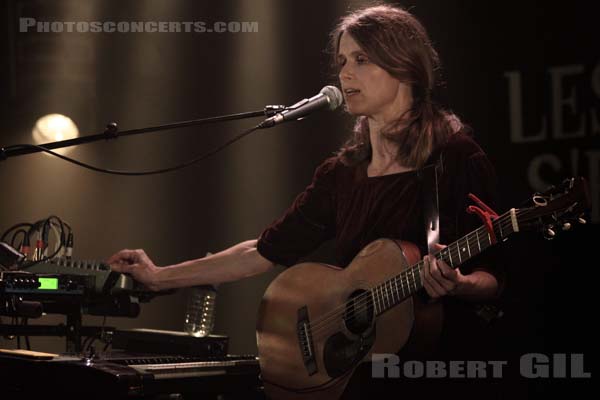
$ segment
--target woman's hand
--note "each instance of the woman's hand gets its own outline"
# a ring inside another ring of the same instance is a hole
[[[447,263],[427,254],[423,259],[424,265],[421,277],[426,291],[433,300],[436,300],[444,296],[456,294],[460,285],[466,280],[465,276],[457,269],[451,268]],[[436,246],[440,250],[447,246],[437,244]]]
[[[113,271],[127,274],[131,276],[137,281],[141,283],[149,289],[155,291],[160,290],[159,283],[157,280],[156,275],[158,268],[147,255],[143,249],[133,250],[124,249],[111,256],[107,261]]]

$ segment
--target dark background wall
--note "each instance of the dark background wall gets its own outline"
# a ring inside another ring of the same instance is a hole
[[[330,82],[326,49],[328,34],[340,15],[365,2],[284,2],[272,0],[211,2],[173,1],[48,1],[8,0],[0,6],[2,22],[1,97],[1,146],[32,142],[31,129],[38,117],[56,111],[72,118],[83,134],[99,133],[110,120],[125,129],[208,116],[260,109],[268,104],[290,104],[316,92]],[[402,2],[425,24],[441,55],[446,83],[437,96],[474,128],[475,137],[496,165],[503,210],[519,205],[531,193],[573,175],[583,175],[589,180],[594,207],[590,223],[549,242],[536,233],[519,236],[506,245],[509,282],[505,295],[505,316],[496,329],[509,351],[588,353],[597,330],[591,326],[597,271],[593,251],[600,220],[600,62],[593,2],[487,2],[422,0]],[[150,177],[119,177],[87,171],[45,155],[24,156],[0,162],[1,204],[0,227],[4,229],[20,221],[32,221],[55,213],[71,223],[76,231],[76,258],[103,259],[121,248],[144,248],[159,265],[167,265],[220,250],[257,235],[290,204],[296,194],[308,184],[315,167],[344,141],[352,122],[351,117],[335,111],[252,135],[216,156],[181,171]],[[118,169],[147,169],[173,165],[213,148],[252,124],[246,121],[120,139],[73,148],[67,155],[102,167]],[[258,33],[19,33],[19,17],[51,21],[258,21]],[[230,335],[233,353],[255,352],[254,323],[260,297],[275,273],[220,286],[216,332]],[[138,319],[108,318],[108,324],[120,327],[143,327],[178,330],[182,328],[186,291],[145,304]],[[32,338],[33,347],[45,350],[61,350],[62,339]],[[41,323],[57,323],[62,319],[48,315]],[[88,317],[86,323],[98,323],[99,318]],[[2,339],[1,346],[13,345]]]

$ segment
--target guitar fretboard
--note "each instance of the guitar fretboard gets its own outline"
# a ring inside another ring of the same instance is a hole
[[[421,260],[398,275],[371,289],[371,297],[375,314],[379,315],[393,307],[415,293],[423,287],[421,272],[425,263]],[[482,226],[462,237],[431,256],[445,262],[453,268],[457,267],[495,244],[493,239],[485,226]],[[515,208],[499,216],[492,224],[494,233],[498,241],[504,240],[515,231],[512,218]]]

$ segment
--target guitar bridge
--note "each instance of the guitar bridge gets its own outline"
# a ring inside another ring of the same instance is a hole
[[[309,376],[315,374],[317,371],[317,367],[311,329],[310,323],[308,315],[308,310],[306,306],[298,309],[297,333],[298,341],[304,364]]]

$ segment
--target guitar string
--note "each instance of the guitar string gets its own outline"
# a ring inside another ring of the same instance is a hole
[[[320,330],[324,323],[326,324],[328,319],[335,318],[339,318],[341,308],[345,311],[347,305],[352,302],[355,302],[355,309],[362,311],[368,308],[368,304],[372,304],[371,299],[373,296],[373,289],[378,288],[381,284],[370,290],[343,304],[334,309],[311,324],[311,329],[313,333]],[[395,277],[390,279],[390,282],[393,278],[395,284],[397,284],[399,278],[403,288],[402,280],[405,279],[410,291],[410,282],[407,275],[420,272],[422,267],[422,259],[416,264],[407,269]],[[506,214],[498,218],[499,226],[505,228],[510,226],[512,222],[507,220],[510,216],[508,212]],[[440,252],[433,254],[436,258],[449,248],[449,253],[452,254],[451,244],[449,246],[441,250]],[[477,234],[477,231],[483,228],[483,226],[463,237],[466,238]],[[352,317],[344,320],[348,322],[352,321]],[[413,279],[413,284],[416,285],[416,280]],[[454,243],[459,244],[460,239]],[[381,298],[378,300],[382,301],[385,299]],[[377,293],[376,296],[380,297]]]
[[[322,334],[324,329],[335,326],[344,321],[347,323],[351,322],[355,319],[354,315],[356,315],[362,311],[367,310],[371,304],[373,308],[377,307],[371,299],[373,296],[373,288],[352,300],[348,301],[335,309],[327,315],[318,319],[314,325],[311,322],[310,327],[313,337],[317,337]],[[410,292],[411,280],[408,276],[411,275],[419,274],[419,282],[422,288],[420,273],[423,265],[422,259],[417,264],[407,269],[400,274],[393,278],[395,284],[397,285],[399,278],[403,288],[402,280],[406,280]],[[345,313],[346,307],[350,302],[355,302],[354,307],[356,311],[348,318],[339,318],[340,314]],[[507,216],[498,217],[499,227],[509,227],[511,223],[506,221]],[[383,303],[385,299],[375,292],[378,299],[377,303]],[[478,231],[481,227],[465,236],[465,238],[472,235]],[[446,248],[441,251],[433,255],[437,258]],[[414,278],[412,280],[413,286],[416,286],[417,282]],[[329,322],[334,317],[333,325]],[[405,296],[402,301],[409,297]],[[461,240],[454,242],[458,244]],[[381,284],[375,287],[381,287]],[[340,309],[344,310],[340,313]],[[386,297],[389,301],[389,296]]]
[[[396,288],[400,287],[404,297],[405,293],[405,282],[408,291],[412,290],[412,286],[416,286],[415,272],[421,272],[423,261],[419,259],[419,262],[403,271],[382,284],[377,285],[366,292],[352,299],[345,304],[348,305],[354,303],[353,305],[357,312],[361,311],[369,307],[375,307],[376,310],[378,305],[386,302],[382,295],[384,290],[386,290],[385,283],[391,282]],[[328,317],[323,317],[311,324],[316,332]],[[339,315],[339,312],[334,312],[336,317]],[[344,304],[344,313],[346,309]],[[389,296],[385,297],[389,300]],[[410,284],[412,280],[413,285]],[[451,248],[449,251],[452,252]]]
[[[354,302],[354,306],[355,310],[363,311],[369,308],[369,304],[374,304],[371,299],[373,296],[373,290],[382,285],[380,284],[368,291],[337,307],[310,324],[311,333],[314,335],[318,332],[320,334],[322,329],[331,326],[328,321],[334,318],[338,318],[341,311],[345,312],[346,308],[350,303]],[[406,276],[420,272],[423,263],[421,259],[418,263],[410,267],[398,275],[389,280],[397,285],[399,279],[402,288],[404,288],[403,279],[405,279],[410,289],[410,282]],[[452,253],[453,244],[459,246],[463,238],[467,242],[478,235],[478,231],[482,229],[486,231],[483,225],[445,248],[432,255],[437,258],[445,251],[453,258]],[[499,228],[503,230],[512,225],[510,210],[493,222],[497,223]],[[353,315],[352,317],[340,319],[350,323],[353,319]],[[377,299],[381,302],[384,301],[383,297]],[[416,280],[413,279],[413,285],[416,285]],[[517,214],[522,212],[518,209]],[[389,300],[390,296],[385,296]],[[493,245],[489,243],[488,247]],[[380,297],[376,293],[375,296]]]
[[[345,311],[347,305],[354,301],[356,310],[363,311],[368,308],[370,304],[376,305],[370,300],[373,296],[373,288],[367,292],[356,297],[355,299],[348,301],[330,312],[316,321],[314,325],[311,322],[311,332],[314,336],[322,333],[323,329],[332,326],[327,320],[335,319],[335,326],[340,321],[352,322],[358,311],[348,318],[339,318],[341,308]],[[397,284],[399,278],[403,288],[402,280],[405,279],[410,291],[410,281],[407,275],[411,274],[420,273],[423,264],[422,260],[395,277],[389,280],[393,280]],[[511,225],[512,221],[506,221],[507,217],[511,217],[507,211],[506,215],[501,216],[495,221],[499,222],[498,226],[505,229]],[[466,238],[471,236],[484,227],[483,226],[463,237]],[[436,257],[452,246],[449,246],[434,254]],[[379,302],[383,302],[384,298],[377,295]],[[413,278],[412,283],[416,286],[417,281]],[[460,239],[454,243],[458,244],[461,240]],[[382,285],[380,283],[376,288]],[[452,254],[451,248],[449,253]],[[421,280],[419,274],[419,282]],[[402,301],[408,297],[407,295]]]

